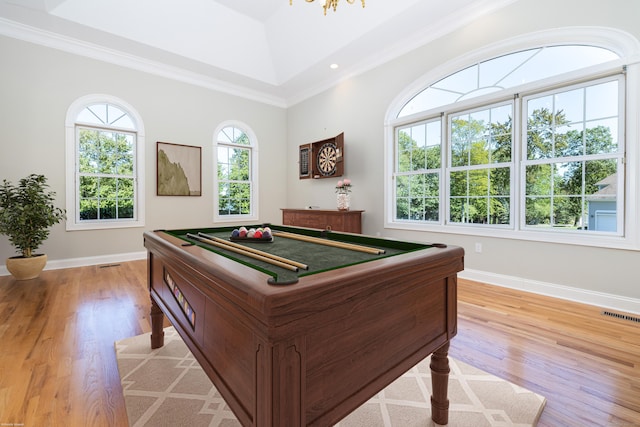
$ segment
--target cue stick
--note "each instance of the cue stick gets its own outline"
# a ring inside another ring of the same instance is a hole
[[[292,265],[305,270],[308,270],[308,265],[292,260],[282,257],[250,247],[239,244],[200,232],[198,232],[198,236],[216,241],[216,242],[234,247],[276,260],[284,263]]]
[[[298,271],[298,267],[256,254],[226,245],[222,244],[210,239],[201,237],[187,232],[187,237],[204,243],[234,252],[278,266],[296,272]]]
[[[385,250],[363,246],[342,242],[330,240],[303,235],[300,235],[292,233],[279,231],[272,231],[272,235],[276,236],[288,238],[335,247],[377,255],[385,253]]]

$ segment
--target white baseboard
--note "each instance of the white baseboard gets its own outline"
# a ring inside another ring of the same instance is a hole
[[[55,260],[48,260],[44,270],[52,270],[78,267],[94,265],[110,264],[137,260],[146,259],[147,255],[146,251],[137,252],[89,257]],[[0,265],[0,276],[9,275],[5,265]]]
[[[548,296],[620,311],[627,313],[640,314],[640,299],[637,299],[561,285],[482,271],[470,269],[466,269],[458,274],[462,278],[504,287]],[[148,256],[146,251],[129,253],[48,261],[45,270],[51,270],[86,266],[93,265],[110,264],[144,259]],[[9,275],[5,265],[0,265],[0,276]]]
[[[470,269],[466,269],[457,275],[462,278],[494,285],[548,296],[596,306],[603,308],[610,309],[627,313],[640,314],[640,299],[636,299],[617,295],[588,290],[556,284],[503,275],[482,271]]]

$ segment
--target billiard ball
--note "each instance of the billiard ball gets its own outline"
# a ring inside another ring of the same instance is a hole
[[[240,231],[238,229],[234,229],[232,232],[231,237],[235,238],[239,237]]]
[[[261,239],[263,236],[263,232],[259,229],[257,230],[256,230],[254,234],[254,238],[259,239]]]
[[[264,230],[262,234],[262,238],[265,239],[270,238],[271,236],[271,232],[267,230]]]

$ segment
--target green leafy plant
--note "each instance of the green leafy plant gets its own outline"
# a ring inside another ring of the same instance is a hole
[[[48,238],[49,228],[66,218],[66,211],[54,206],[55,192],[48,191],[47,178],[43,175],[32,174],[20,180],[18,185],[13,184],[5,179],[0,187],[0,234],[7,235],[11,244],[20,252],[23,257],[34,257],[34,251]]]

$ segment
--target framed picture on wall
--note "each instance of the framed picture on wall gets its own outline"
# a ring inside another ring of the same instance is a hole
[[[164,142],[157,142],[157,196],[201,196],[202,173],[201,168],[201,147],[176,144]]]

